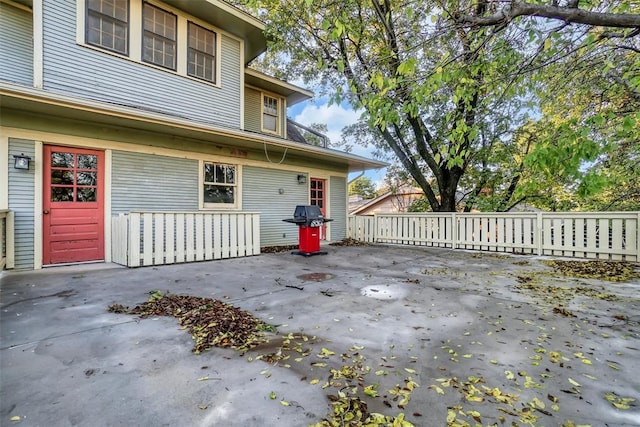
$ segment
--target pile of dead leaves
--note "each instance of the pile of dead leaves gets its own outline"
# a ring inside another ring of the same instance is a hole
[[[331,246],[370,246],[370,244],[365,242],[360,241],[352,238],[346,238],[340,241],[330,243]]]
[[[177,318],[181,326],[188,328],[195,342],[193,352],[197,354],[213,347],[223,347],[235,349],[243,352],[258,345],[266,340],[263,332],[274,329],[272,325],[266,324],[248,312],[240,309],[230,304],[213,299],[186,295],[163,294],[158,291],[152,291],[149,300],[130,309],[120,304],[114,304],[108,307],[109,312],[138,315],[142,318],[150,316],[172,316]]]
[[[634,264],[628,262],[618,261],[603,261],[599,260],[593,261],[569,261],[551,260],[549,261],[542,261],[547,265],[561,272],[565,275],[574,277],[589,278],[612,281],[621,282],[639,277]]]
[[[283,246],[274,246],[262,247],[261,249],[261,253],[282,253],[287,252],[298,249],[298,245],[285,245]]]

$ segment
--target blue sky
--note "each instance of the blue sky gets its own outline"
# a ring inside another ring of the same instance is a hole
[[[333,143],[340,142],[342,128],[356,122],[360,114],[356,111],[347,103],[329,105],[327,98],[315,98],[310,100],[299,103],[288,109],[288,115],[295,121],[304,125],[309,125],[313,123],[327,124],[328,129],[327,135]],[[378,170],[370,170],[365,172],[365,176],[370,178],[377,187],[380,188],[385,174],[385,168]],[[372,149],[359,146],[354,146],[351,153],[369,158],[373,158]],[[349,180],[358,176],[362,172],[358,172],[349,174]]]

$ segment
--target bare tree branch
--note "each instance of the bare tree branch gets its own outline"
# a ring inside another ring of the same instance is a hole
[[[513,1],[507,6],[491,15],[480,16],[476,15],[458,15],[453,18],[460,24],[474,26],[489,26],[507,23],[520,16],[536,16],[565,21],[571,23],[585,24],[594,26],[624,28],[640,28],[640,15],[636,14],[622,14],[588,11],[574,7],[564,7],[558,6],[526,3],[526,2]]]

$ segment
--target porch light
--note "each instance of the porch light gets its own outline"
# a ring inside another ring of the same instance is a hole
[[[307,180],[306,175],[302,174],[298,174],[297,176],[297,180],[298,184],[306,184]]]
[[[24,153],[20,154],[22,155],[14,155],[14,168],[17,169],[24,170],[28,170],[29,168],[29,163],[31,159],[29,156],[24,155]]]

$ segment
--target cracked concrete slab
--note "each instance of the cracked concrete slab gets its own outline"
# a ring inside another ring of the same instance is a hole
[[[416,426],[481,424],[557,426],[561,425],[640,426],[640,279],[619,283],[562,276],[536,258],[439,249],[384,246],[326,247],[328,255],[308,258],[282,253],[240,259],[132,269],[105,264],[50,268],[39,272],[4,272],[0,278],[0,425],[34,426],[305,426],[319,422],[330,414],[330,395],[336,395],[349,381],[332,378],[331,370],[362,363],[362,386],[375,385],[379,397],[362,396],[370,411],[395,416],[401,413]],[[143,318],[106,312],[111,303],[133,306],[146,300],[152,290],[220,299],[248,311],[279,328],[271,341],[241,356],[233,350],[216,348],[194,356],[191,337],[170,317]],[[299,351],[290,350],[291,357],[270,364],[258,359],[263,355],[278,352],[285,340],[300,342]],[[410,378],[419,384],[402,409],[392,391]]]

